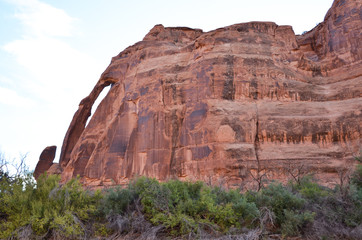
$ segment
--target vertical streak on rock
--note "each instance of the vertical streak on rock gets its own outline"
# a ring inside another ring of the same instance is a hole
[[[177,147],[177,138],[179,131],[179,127],[177,119],[177,114],[176,110],[174,110],[172,111],[171,120],[171,124],[172,130],[171,141],[172,147],[170,163],[170,170],[171,176],[173,176],[177,174],[177,169],[175,155],[175,151]]]
[[[170,163],[170,176],[174,177],[178,175],[182,170],[181,162],[178,162],[176,158],[176,151],[179,145],[180,129],[182,129],[182,125],[184,118],[184,112],[182,112],[182,116],[178,116],[178,111],[176,110],[172,110],[171,121],[172,132],[171,139],[172,147]]]
[[[225,78],[225,80],[223,90],[223,99],[230,100],[234,100],[235,98],[235,94],[234,75],[234,56],[227,56],[226,59],[227,68],[227,72],[224,74]]]
[[[165,88],[163,80],[160,80],[161,86],[161,95],[162,103],[164,107],[166,106],[165,101]]]
[[[215,98],[215,74],[213,73],[209,74],[211,75],[212,85],[212,97]]]
[[[258,168],[258,173],[261,169],[260,162],[258,152],[260,148],[260,143],[258,134],[259,130],[259,121],[258,110],[257,103],[255,104],[256,116],[256,129],[254,141],[254,145],[255,157],[257,162]]]
[[[138,130],[138,116],[136,116],[137,118],[136,125],[133,129],[131,134],[129,140],[125,156],[127,170],[126,168],[126,176],[129,178],[133,177],[135,166],[135,165],[139,163],[135,163],[136,157],[136,149]]]

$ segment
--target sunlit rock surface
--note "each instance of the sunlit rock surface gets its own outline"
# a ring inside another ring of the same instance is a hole
[[[93,187],[116,184],[125,184],[133,177],[143,175],[163,180],[175,178],[185,180],[201,180],[230,187],[253,186],[261,176],[270,179],[286,181],[296,174],[314,173],[326,185],[338,182],[338,174],[353,165],[353,155],[358,152],[361,144],[362,94],[362,2],[358,0],[336,0],[326,15],[325,20],[309,32],[296,36],[291,26],[279,26],[271,22],[252,22],[232,25],[209,32],[182,27],[167,28],[158,24],[139,42],[114,57],[89,96],[82,100],[65,136],[60,159],[63,182],[79,174],[84,183]],[[86,125],[92,107],[100,92],[110,84],[111,88]]]

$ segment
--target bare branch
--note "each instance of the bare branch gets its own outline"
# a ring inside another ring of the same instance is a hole
[[[250,169],[249,172],[250,174],[253,179],[257,184],[257,191],[259,191],[264,187],[264,183],[267,178],[267,172],[268,172],[266,168],[262,168],[262,169],[258,167],[256,174],[254,175],[252,171]]]
[[[291,161],[289,161],[287,166],[285,169],[291,176],[298,185],[300,185],[302,178],[309,174],[309,167],[308,167],[303,164],[292,164]]]
[[[28,172],[28,168],[26,165],[26,160],[28,153],[24,154],[20,154],[20,158],[18,159],[14,159],[10,161],[6,159],[5,155],[1,152],[0,153],[0,173],[5,174],[10,178],[15,178],[24,175]]]

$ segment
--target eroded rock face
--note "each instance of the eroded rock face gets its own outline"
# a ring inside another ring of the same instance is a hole
[[[335,182],[337,173],[351,164],[352,155],[360,148],[362,109],[362,51],[361,40],[362,24],[361,1],[336,0],[327,14],[323,23],[301,36],[296,36],[290,26],[279,26],[271,22],[253,22],[238,24],[207,32],[198,29],[182,28],[166,28],[158,24],[139,42],[114,57],[89,96],[81,102],[64,139],[60,161],[63,182],[79,174],[87,185],[96,186],[127,183],[133,176],[144,175],[163,180],[173,178],[205,181],[230,187],[255,184],[255,178],[264,174],[269,178],[284,181],[291,177],[290,172],[315,172],[325,185]],[[91,108],[101,91],[110,84],[109,92],[98,107],[87,126],[86,122],[91,113]]]
[[[56,152],[56,146],[47,146],[42,152],[39,158],[39,160],[35,169],[33,175],[35,179],[39,179],[37,178],[46,171],[47,171],[52,167]]]

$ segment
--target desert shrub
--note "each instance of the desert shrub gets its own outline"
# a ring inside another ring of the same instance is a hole
[[[11,235],[17,228],[28,224],[28,220],[30,217],[30,213],[28,209],[31,207],[30,203],[28,200],[31,196],[35,187],[35,183],[32,178],[30,174],[23,177],[17,176],[10,178],[2,179],[0,193],[0,212],[2,213],[2,217],[0,221],[0,238],[5,238]]]
[[[66,236],[76,236],[85,233],[81,222],[88,220],[97,213],[97,205],[101,197],[99,190],[93,193],[83,190],[78,178],[72,179],[62,186],[58,186],[59,177],[55,175],[48,176],[44,175],[37,180],[37,187],[31,200],[31,224],[36,233],[44,233],[46,229],[53,229],[62,233]]]
[[[304,211],[304,207],[306,202],[301,196],[294,194],[287,188],[280,184],[276,183],[269,184],[270,185],[258,192],[247,192],[246,197],[251,201],[255,202],[259,209],[265,208],[271,210],[273,214],[275,224],[274,231],[279,232],[281,231],[284,235],[289,236],[295,236],[300,234],[303,228],[307,223],[313,221],[314,213],[308,211]]]
[[[312,238],[320,236],[343,239],[361,239],[357,229],[361,226],[362,216],[362,191],[358,181],[359,173],[357,168],[347,195],[342,197],[337,190],[332,190],[321,187],[310,178],[304,178],[297,184],[282,185],[274,182],[258,192],[250,191],[243,195],[236,190],[228,190],[218,187],[211,187],[201,182],[184,182],[173,180],[161,183],[155,179],[143,177],[136,178],[125,188],[117,187],[105,190],[92,192],[83,189],[79,179],[73,179],[63,185],[59,185],[59,176],[41,176],[36,183],[30,175],[15,176],[1,175],[0,184],[0,238],[45,238],[78,239],[126,235],[130,238],[137,236],[141,238],[151,237],[180,237],[198,238],[219,237],[223,234],[247,234],[248,231],[267,238],[269,234],[276,234],[281,237],[308,236]]]
[[[334,194],[326,200],[323,204],[323,215],[328,218],[332,222],[341,224],[348,227],[357,227],[361,225],[362,221],[362,165],[358,164],[354,172],[352,173],[350,181],[350,185],[346,186],[347,191],[344,195],[340,195],[340,190],[337,188],[341,186],[339,186],[334,190]]]
[[[306,204],[306,208],[314,212],[315,216],[313,226],[312,228],[306,229],[308,235],[320,236],[324,236],[329,239],[362,239],[362,234],[359,229],[362,222],[362,190],[355,184],[353,183],[345,186],[347,191],[343,194],[341,194],[340,186],[337,186],[334,190],[322,188],[322,191],[327,191],[328,194],[320,196],[316,200],[310,201]]]
[[[358,185],[351,184],[348,189],[347,195],[342,196],[339,194],[339,190],[335,188],[334,194],[323,202],[323,215],[329,219],[329,221],[339,223],[345,226],[350,227],[355,227],[359,226],[362,222],[362,188],[358,187]]]
[[[143,178],[138,178],[130,187],[139,197],[142,204],[145,215],[154,225],[162,225],[174,235],[181,235],[191,233],[195,234],[205,227],[210,228],[215,231],[220,231],[225,232],[231,227],[239,227],[249,225],[258,215],[258,210],[254,204],[249,202],[239,193],[235,191],[226,191],[219,188],[212,188],[207,186],[201,182],[192,183],[173,180],[164,183],[160,183],[153,179]]]
[[[94,231],[94,235],[96,236],[105,237],[109,236],[112,232],[112,230],[108,228],[106,224],[102,223],[99,223],[97,222],[93,224]]]
[[[281,231],[283,235],[288,236],[297,236],[301,234],[300,230],[306,227],[309,223],[313,222],[315,216],[314,212],[307,211],[300,213],[299,213],[295,211],[285,209],[284,212],[284,216],[285,220],[281,226]]]
[[[224,205],[231,204],[233,210],[237,221],[236,226],[251,226],[260,215],[259,211],[254,202],[249,202],[241,193],[236,190],[224,190],[218,187],[212,187],[212,193],[215,197],[216,204],[220,205]]]
[[[82,189],[79,179],[72,179],[63,186],[59,186],[59,176],[53,175],[43,175],[38,179],[37,184],[30,177],[24,178],[19,178],[9,186],[9,190],[3,195],[2,200],[4,204],[2,208],[6,215],[5,221],[2,221],[0,226],[1,232],[0,238],[7,238],[14,234],[15,230],[26,225],[30,225],[35,235],[43,235],[50,231],[54,231],[65,237],[74,237],[86,234],[82,221],[87,221],[91,216],[96,215],[97,205],[101,197],[100,192],[90,193]]]
[[[357,227],[361,225],[362,221],[362,188],[351,188],[349,197],[350,199],[346,205],[348,205],[344,208],[346,209],[344,218],[343,218],[346,225],[352,227]]]
[[[309,229],[309,235],[314,234],[312,235],[318,236],[323,235],[330,239],[361,239],[361,232],[359,232],[359,237],[353,237],[353,229],[355,229],[358,235],[358,229],[361,224],[362,212],[361,205],[355,203],[348,198],[342,198],[338,192],[336,192],[332,195],[329,195],[317,202],[311,203],[309,204],[308,208],[313,210],[316,214],[313,228]]]
[[[358,164],[356,167],[355,171],[352,174],[351,179],[351,183],[355,185],[357,188],[361,189],[362,187],[362,164]]]
[[[302,197],[303,197],[309,200],[316,201],[320,198],[326,196],[331,193],[325,188],[321,186],[314,181],[313,181],[311,176],[305,176],[297,183],[291,184],[292,189],[293,189],[300,193]]]
[[[122,189],[118,185],[117,187],[108,189],[103,192],[104,198],[103,197],[102,202],[99,206],[99,210],[101,214],[102,212],[105,216],[116,215],[120,215],[125,214],[125,213],[132,205],[135,200],[136,195],[135,192],[128,188]]]
[[[199,201],[196,202],[196,206],[198,211],[197,214],[202,218],[199,220],[209,223],[217,225],[221,231],[226,231],[229,227],[234,226],[239,226],[238,219],[233,208],[233,204],[228,201],[217,203],[217,195],[212,190],[212,188],[205,186],[201,191],[201,195]]]
[[[280,225],[285,219],[284,210],[300,210],[304,206],[305,200],[295,195],[286,188],[280,184],[272,183],[267,187],[261,190],[259,193],[255,194],[254,200],[259,207],[267,207],[271,209],[275,213],[276,219],[276,223]]]

